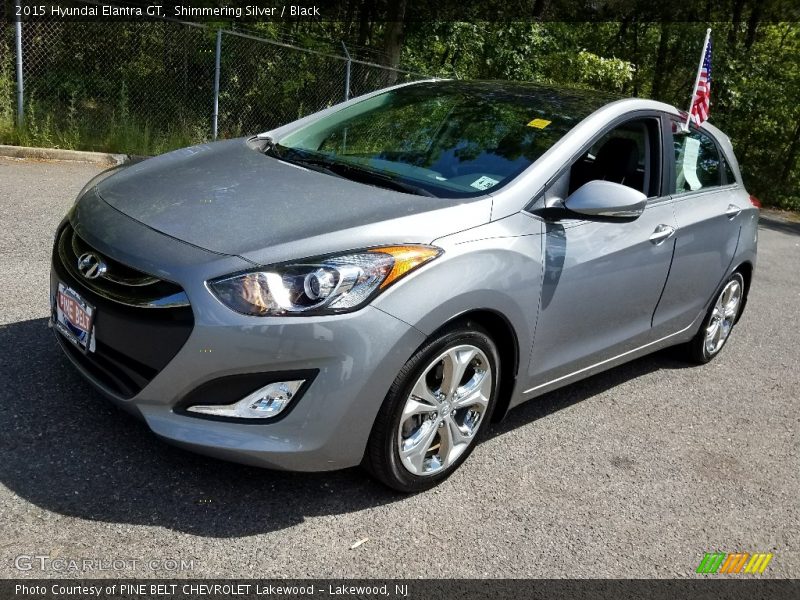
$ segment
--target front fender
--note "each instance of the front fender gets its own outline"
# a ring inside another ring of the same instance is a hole
[[[452,244],[440,244],[445,251],[442,256],[391,288],[376,300],[374,306],[408,323],[426,335],[430,335],[443,325],[470,311],[485,310],[500,314],[509,322],[519,343],[520,367],[526,369],[535,328],[542,282],[541,249],[541,238],[538,234],[512,237],[492,238]]]

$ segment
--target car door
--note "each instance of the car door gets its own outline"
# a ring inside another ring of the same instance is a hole
[[[674,257],[669,278],[654,318],[654,327],[659,334],[668,335],[686,328],[702,313],[727,272],[735,254],[741,227],[741,202],[731,192],[736,183],[727,181],[723,156],[718,145],[711,135],[692,126],[688,133],[682,133],[683,124],[674,117],[668,117],[671,125],[667,135],[671,136],[674,152],[670,153],[670,193],[674,201],[677,225]]]
[[[649,198],[643,214],[632,220],[591,219],[551,208],[538,212],[545,217],[545,233],[542,237],[544,264],[543,285],[530,363],[527,391],[532,393],[580,371],[651,341],[651,320],[667,278],[673,251],[673,234],[676,227],[672,197],[662,194],[665,161],[662,122],[658,115],[648,115],[616,124],[572,163],[545,192],[544,205],[554,207],[582,184],[593,179],[611,180],[643,191]],[[633,140],[640,155],[635,161],[626,154],[633,151]],[[635,162],[635,173],[628,172]]]

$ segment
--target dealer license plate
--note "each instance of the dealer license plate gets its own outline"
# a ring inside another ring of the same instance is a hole
[[[56,316],[55,325],[56,329],[70,341],[86,353],[95,351],[94,326],[95,308],[87,302],[74,290],[59,282],[56,298],[55,307]]]

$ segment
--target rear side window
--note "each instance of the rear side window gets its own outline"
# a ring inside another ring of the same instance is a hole
[[[673,127],[674,136],[675,166],[675,193],[689,192],[722,185],[721,177],[723,168],[722,160],[713,138],[698,130],[692,129],[688,134],[676,133]]]

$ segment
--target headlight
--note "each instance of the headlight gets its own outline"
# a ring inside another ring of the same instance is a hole
[[[376,295],[406,274],[440,255],[442,250],[433,246],[410,245],[383,247],[322,258],[302,263],[276,266],[210,281],[208,286],[223,304],[240,313],[259,316],[330,314],[355,310],[366,304]]]

